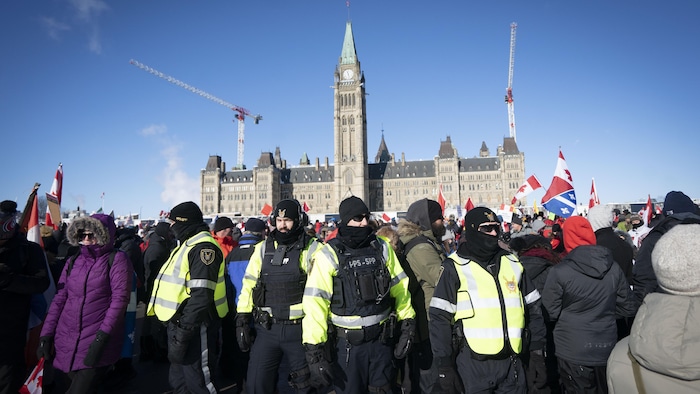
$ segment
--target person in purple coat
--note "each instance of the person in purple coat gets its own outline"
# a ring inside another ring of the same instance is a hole
[[[116,229],[113,217],[101,214],[95,214],[89,217],[76,218],[67,230],[67,237],[70,243],[79,246],[79,255],[68,258],[57,285],[57,292],[52,302],[42,329],[37,355],[53,362],[55,368],[66,373],[71,381],[68,393],[94,393],[109,367],[119,359],[124,338],[124,318],[132,287],[133,267],[126,254],[114,248]]]

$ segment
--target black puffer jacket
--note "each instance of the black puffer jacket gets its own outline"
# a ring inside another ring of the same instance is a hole
[[[634,303],[629,286],[620,267],[614,262],[611,251],[605,247],[594,245],[584,245],[575,248],[558,264],[549,270],[542,296],[542,301],[551,321],[555,321],[554,336],[557,357],[577,364],[589,366],[604,366],[617,340],[616,316],[631,317],[634,312]]]

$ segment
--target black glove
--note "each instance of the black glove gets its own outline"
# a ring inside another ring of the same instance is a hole
[[[83,362],[85,366],[92,367],[96,365],[105,349],[106,345],[109,340],[110,335],[104,332],[105,331],[98,330],[94,340],[90,345],[86,356]]]
[[[310,372],[310,383],[312,387],[319,389],[331,386],[333,382],[333,375],[330,363],[325,356],[325,343],[315,345],[305,344],[305,355]]]
[[[46,361],[52,361],[55,353],[53,348],[54,344],[54,336],[42,336],[39,340],[39,344],[37,349],[36,354],[39,359],[43,357]]]
[[[251,322],[252,318],[252,314],[248,313],[239,313],[236,317],[235,323],[236,329],[236,336],[239,348],[242,352],[249,352],[252,342],[250,330]]]
[[[402,359],[406,357],[412,346],[414,341],[415,333],[415,323],[414,319],[404,319],[401,324],[401,334],[395,346],[394,353],[394,357],[398,359]]]
[[[169,329],[168,348],[168,360],[173,364],[184,365],[189,343],[195,332],[193,328],[187,328],[179,326],[174,326],[172,330]]]
[[[441,393],[457,394],[462,392],[463,390],[459,376],[455,368],[454,362],[453,362],[451,357],[442,357],[434,359],[434,361],[437,365],[438,375],[438,386]]]

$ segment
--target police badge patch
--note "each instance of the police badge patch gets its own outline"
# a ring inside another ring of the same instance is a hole
[[[214,262],[215,258],[215,254],[216,255],[214,250],[209,248],[205,248],[200,251],[200,258],[203,263],[208,266],[209,265]]]

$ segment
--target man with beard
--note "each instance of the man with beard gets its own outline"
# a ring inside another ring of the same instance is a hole
[[[209,231],[199,207],[192,201],[177,204],[170,212],[169,219],[172,223],[171,228],[178,242],[169,259],[161,268],[153,284],[153,290],[146,314],[150,316],[155,315],[160,321],[167,322],[168,346],[168,358],[170,362],[169,381],[175,392],[208,393],[217,393],[216,389],[211,380],[211,372],[216,360],[216,347],[221,318],[228,313],[224,275],[223,253]]]
[[[499,246],[500,224],[494,212],[484,207],[478,207],[469,211],[465,217],[464,242],[460,243],[457,252],[450,255],[443,265],[429,309],[429,329],[434,361],[438,370],[438,386],[445,392],[481,393],[486,392],[527,393],[527,384],[520,354],[528,345],[528,330],[531,335],[530,350],[541,350],[544,345],[545,332],[540,303],[540,294],[527,277],[522,265],[514,255]],[[453,352],[453,342],[457,349]]]
[[[297,200],[287,199],[279,202],[274,209],[271,220],[275,227],[266,240],[257,244],[246,268],[237,305],[236,335],[241,351],[251,351],[245,390],[250,393],[271,393],[275,391],[281,358],[285,357],[290,370],[289,383],[299,393],[314,392],[309,381],[310,374],[302,344],[302,298],[307,277],[312,265],[312,256],[319,243],[304,231],[308,219]],[[251,337],[251,327],[254,320],[256,336],[254,343]]]
[[[348,393],[390,393],[392,385],[392,357],[404,359],[412,345],[415,329],[414,319],[415,315],[408,290],[408,279],[389,243],[376,235],[368,223],[370,212],[363,200],[353,196],[342,201],[339,208],[341,222],[337,237],[331,240],[319,250],[314,258],[314,267],[308,279],[303,299],[303,308],[306,314],[303,320],[303,341],[311,375],[311,384],[318,388],[332,387],[337,394]],[[401,334],[395,345],[392,339],[394,325],[399,326]],[[328,336],[328,331],[334,331],[335,335]],[[336,357],[332,357],[327,353],[334,353]]]
[[[421,392],[430,393],[437,379],[437,369],[432,367],[432,353],[428,331],[428,310],[438,278],[442,262],[447,257],[441,246],[440,241],[446,230],[443,220],[443,214],[442,209],[438,202],[430,199],[422,199],[412,203],[409,207],[405,218],[399,222],[398,231],[403,248],[403,254],[410,267],[403,267],[409,276],[412,304],[415,310],[417,327],[416,344],[413,351],[409,356],[409,373],[413,388]]]

